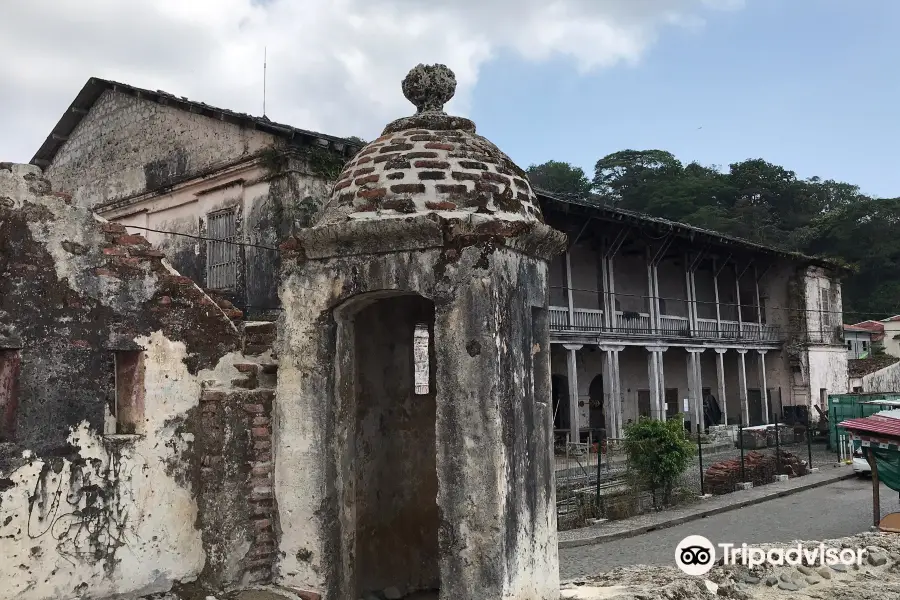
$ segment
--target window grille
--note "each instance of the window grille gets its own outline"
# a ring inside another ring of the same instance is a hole
[[[821,331],[823,337],[823,341],[828,341],[831,337],[832,320],[831,315],[830,290],[826,288],[827,289],[820,289]]]
[[[213,239],[207,240],[207,288],[222,290],[233,289],[237,286],[238,262],[239,258],[237,240],[237,218],[235,210],[227,210],[208,215],[208,237]]]

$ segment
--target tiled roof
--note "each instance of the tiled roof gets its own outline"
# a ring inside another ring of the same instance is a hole
[[[360,142],[302,129],[274,122],[265,117],[258,117],[212,106],[205,103],[194,101],[160,90],[153,91],[109,80],[92,77],[88,80],[30,162],[42,168],[51,162],[57,152],[100,97],[104,91],[111,90],[177,108],[194,114],[198,114],[266,132],[282,138],[293,139],[298,138],[307,143],[313,143],[351,156],[362,147]]]
[[[864,327],[857,326],[844,324],[842,329],[846,332],[850,332],[867,333],[871,334],[873,331]]]
[[[869,417],[850,419],[839,423],[839,426],[851,431],[860,433],[873,434],[881,436],[900,438],[900,419],[879,415],[874,415]]]

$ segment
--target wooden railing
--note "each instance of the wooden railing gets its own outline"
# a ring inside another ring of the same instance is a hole
[[[574,309],[574,322],[570,324],[568,307],[550,306],[550,330],[556,333],[583,334],[601,334],[611,336],[632,336],[670,338],[683,338],[713,340],[739,340],[773,342],[783,339],[779,328],[774,325],[701,318],[697,320],[697,327],[692,329],[689,318],[670,315],[660,315],[658,331],[654,331],[649,314],[645,313],[622,311],[616,311],[613,327],[604,327],[602,310],[578,308]]]

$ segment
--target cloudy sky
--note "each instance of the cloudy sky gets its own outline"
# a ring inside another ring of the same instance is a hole
[[[449,110],[475,119],[480,130],[524,166],[552,159],[573,162],[591,173],[598,157],[623,148],[663,148],[684,160],[723,165],[754,156],[780,163],[804,176],[818,175],[857,183],[867,194],[900,196],[900,171],[897,167],[900,39],[896,34],[900,4],[894,0],[469,0],[33,0],[0,0],[0,160],[28,161],[89,76],[108,78],[254,114],[261,114],[263,48],[268,52],[267,114],[272,120],[336,135],[374,138],[388,120],[411,113],[398,84],[409,68],[420,62],[444,62],[456,71],[460,86]]]

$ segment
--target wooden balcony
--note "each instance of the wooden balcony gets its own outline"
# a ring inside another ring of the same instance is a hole
[[[781,332],[777,326],[766,324],[709,319],[698,319],[697,328],[692,328],[689,318],[669,315],[660,315],[659,326],[654,332],[649,314],[619,311],[615,315],[614,324],[611,328],[604,325],[603,310],[575,308],[574,313],[574,323],[569,324],[569,311],[566,307],[550,306],[551,335],[559,340],[569,336],[595,335],[609,338],[634,337],[658,339],[711,340],[723,340],[772,343],[782,341]]]

